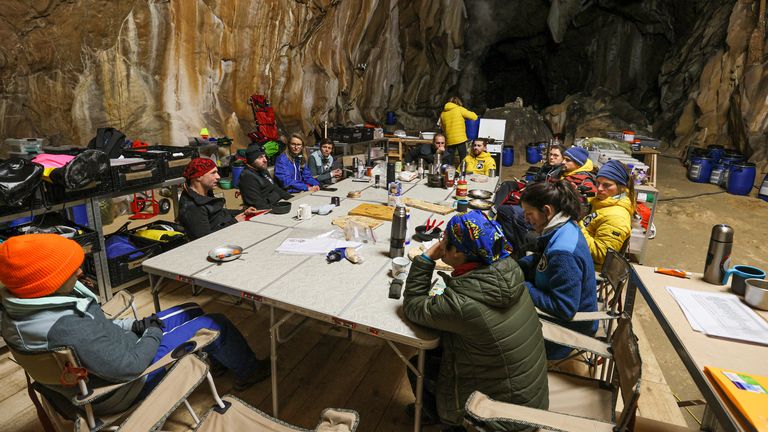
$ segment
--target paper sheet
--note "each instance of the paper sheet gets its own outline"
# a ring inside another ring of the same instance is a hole
[[[751,342],[768,346],[768,323],[740,300],[736,295],[723,293],[710,293],[684,289],[668,286],[667,290],[678,303],[692,327],[696,331],[712,336]]]
[[[309,255],[320,254],[324,255],[336,248],[349,247],[359,248],[362,244],[358,242],[353,242],[327,237],[320,237],[318,238],[287,238],[276,250],[277,253],[300,255]]]

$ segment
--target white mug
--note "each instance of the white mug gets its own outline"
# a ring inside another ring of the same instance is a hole
[[[311,218],[312,214],[312,210],[311,205],[307,204],[300,204],[298,209],[297,210],[297,218],[300,220],[307,220]]]

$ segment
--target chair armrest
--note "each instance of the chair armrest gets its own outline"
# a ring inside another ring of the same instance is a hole
[[[593,337],[585,335],[545,320],[540,320],[542,325],[543,338],[548,341],[583,351],[587,351],[606,358],[613,358],[609,351],[610,344],[601,341]]]
[[[154,430],[155,426],[163,423],[175,410],[205,379],[208,373],[208,365],[194,355],[187,355],[178,360],[162,380],[128,417],[120,426],[120,429],[129,431],[136,430]]]
[[[490,422],[511,422],[543,429],[567,432],[581,432],[585,431],[596,432],[613,432],[613,424],[582,417],[559,413],[507,403],[496,401],[490,398],[481,392],[475,391],[470,396],[465,406],[467,422],[471,424]]]
[[[117,293],[108,301],[101,306],[102,309],[105,315],[108,319],[113,319],[122,318],[125,313],[130,309],[132,309],[134,319],[138,319],[137,313],[134,304],[134,298],[132,294],[124,290],[122,290]]]
[[[91,389],[91,393],[85,398],[74,397],[70,400],[74,405],[79,406],[87,404],[104,395],[159,369],[163,368],[169,364],[178,360],[180,356],[174,356],[175,349],[150,365],[138,376],[132,380],[124,383],[119,383]],[[218,337],[219,332],[208,329],[200,329],[190,339],[185,342],[191,349],[180,352],[181,355],[200,351]]]

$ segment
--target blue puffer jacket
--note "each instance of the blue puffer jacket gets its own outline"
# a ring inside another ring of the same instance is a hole
[[[275,179],[283,189],[290,193],[307,191],[309,186],[319,186],[319,182],[313,178],[311,173],[307,164],[301,167],[298,159],[291,161],[285,153],[281,153],[275,161],[275,168],[274,173]]]
[[[559,227],[538,237],[538,250],[544,252],[527,256],[517,261],[525,274],[526,284],[536,307],[558,319],[554,322],[584,334],[594,335],[598,327],[598,321],[569,322],[577,312],[597,311],[595,271],[588,245],[577,224],[570,220]],[[571,348],[546,342],[547,359],[554,360],[565,358],[570,353]]]

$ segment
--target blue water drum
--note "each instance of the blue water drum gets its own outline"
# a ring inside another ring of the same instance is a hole
[[[506,167],[512,166],[514,163],[514,148],[512,147],[504,147],[503,151],[502,152],[502,165]]]
[[[688,168],[688,179],[693,182],[704,183],[709,182],[713,163],[712,159],[708,157],[692,157],[691,162]]]
[[[764,200],[764,201],[768,201],[768,175],[767,173],[764,177],[764,178],[758,193],[758,197]]]
[[[686,151],[684,166],[690,167],[691,159],[694,157],[698,157],[707,156],[708,150],[704,148],[694,147],[688,147]]]
[[[232,166],[232,184],[233,188],[238,188],[239,182],[239,178],[244,168],[244,166]]]
[[[722,181],[720,185],[724,187],[726,186],[729,173],[729,169],[732,164],[740,162],[744,160],[744,155],[739,152],[726,151],[720,159],[720,164],[724,165],[724,169]]]
[[[480,118],[476,120],[472,120],[466,119],[465,122],[466,134],[469,140],[477,139],[479,130]]]
[[[738,162],[730,165],[726,189],[728,193],[736,195],[747,195],[751,192],[756,176],[756,168],[754,163],[746,162]]]
[[[80,204],[82,205],[75,206],[71,208],[71,212],[72,216],[74,222],[80,225],[87,226],[89,225],[88,220],[87,208],[85,204]]]
[[[542,159],[546,162],[548,157],[547,152],[548,142],[539,142],[538,145],[539,151]]]
[[[534,143],[529,143],[526,148],[526,162],[530,164],[535,164],[541,161],[542,157],[538,145]]]
[[[388,125],[392,125],[396,124],[397,120],[397,118],[396,113],[392,111],[388,111],[387,113],[386,111],[386,124]]]
[[[710,174],[709,183],[719,185],[724,185],[725,172],[727,168],[724,164],[715,164],[712,169]]]
[[[721,145],[709,145],[707,148],[707,156],[711,158],[712,158],[714,163],[717,163],[723,155],[724,155],[725,151],[724,147]]]

